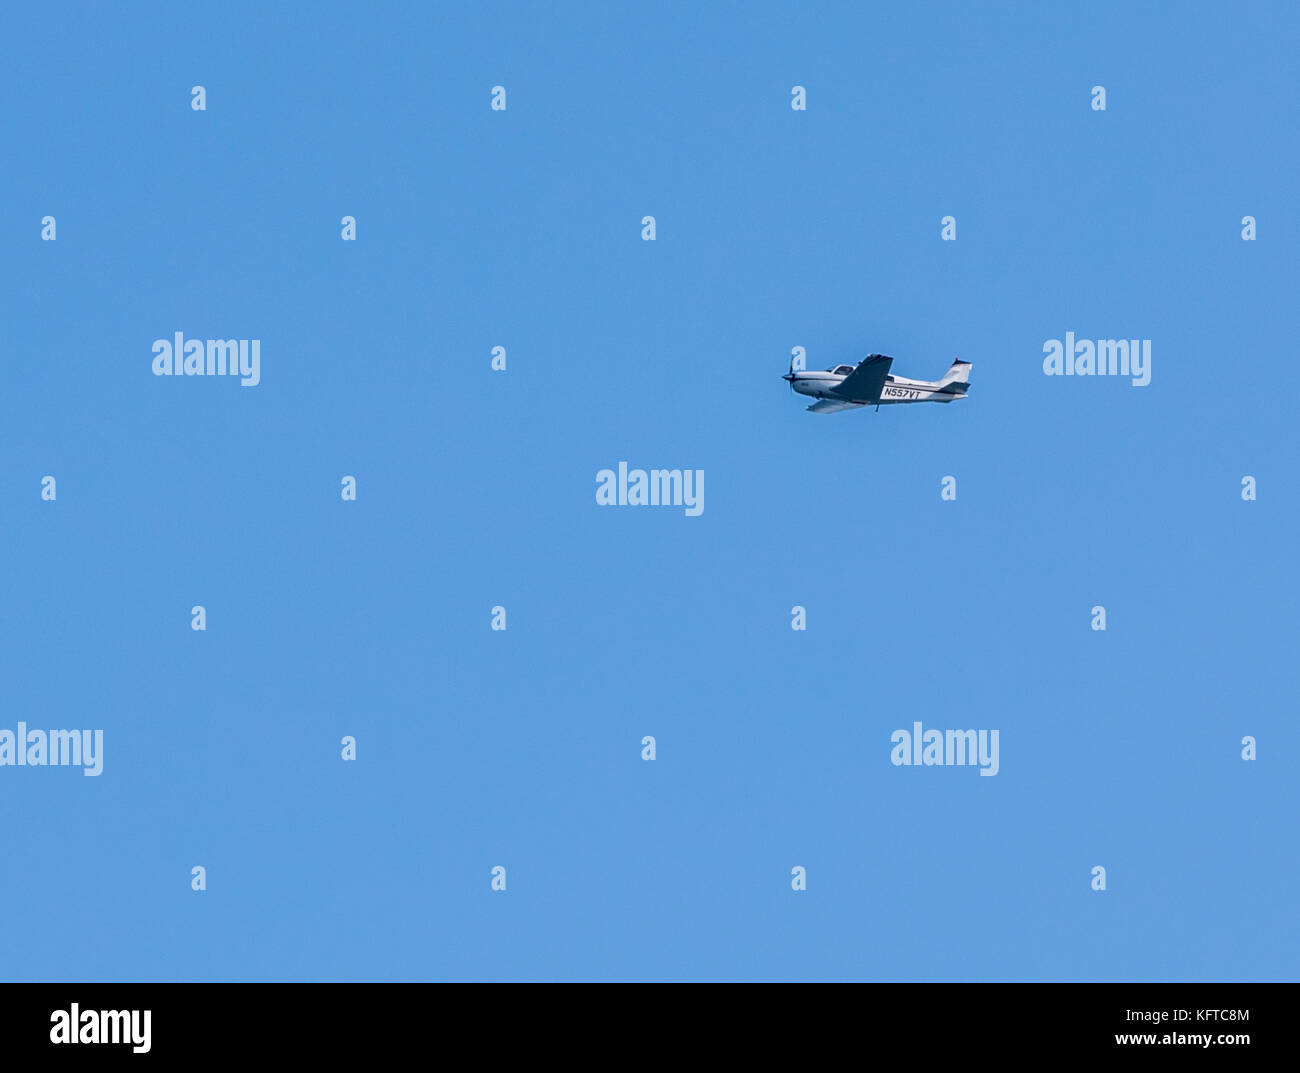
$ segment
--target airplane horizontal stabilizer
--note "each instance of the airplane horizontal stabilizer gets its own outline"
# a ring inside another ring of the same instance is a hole
[[[960,392],[965,392],[970,379],[971,363],[956,358],[939,383],[938,389],[947,393]]]

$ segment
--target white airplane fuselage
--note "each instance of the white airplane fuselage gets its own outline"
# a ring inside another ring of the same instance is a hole
[[[888,375],[881,391],[879,405],[931,401],[947,403],[966,395],[940,391],[940,383]],[[846,375],[828,371],[799,371],[791,374],[793,378],[791,385],[796,393],[816,398],[838,398],[832,391],[846,379]]]

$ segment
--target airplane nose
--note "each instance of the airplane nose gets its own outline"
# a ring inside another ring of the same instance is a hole
[[[796,378],[793,373],[788,373],[783,375],[782,379],[792,384],[793,384]]]

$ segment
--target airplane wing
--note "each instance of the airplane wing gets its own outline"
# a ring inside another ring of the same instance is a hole
[[[823,398],[806,408],[808,412],[819,413],[832,413],[859,408],[866,404],[847,401],[828,399]]]
[[[874,405],[880,401],[881,393],[893,359],[883,355],[876,355],[862,363],[833,390],[836,395],[864,405]]]

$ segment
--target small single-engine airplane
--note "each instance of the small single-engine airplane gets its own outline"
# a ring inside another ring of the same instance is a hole
[[[842,364],[825,371],[797,371],[793,368],[783,377],[797,393],[817,399],[807,410],[814,413],[832,413],[869,406],[929,401],[947,403],[967,396],[971,362],[955,360],[940,381],[935,382],[916,380],[890,375],[889,370],[894,358],[874,353],[855,366]]]

